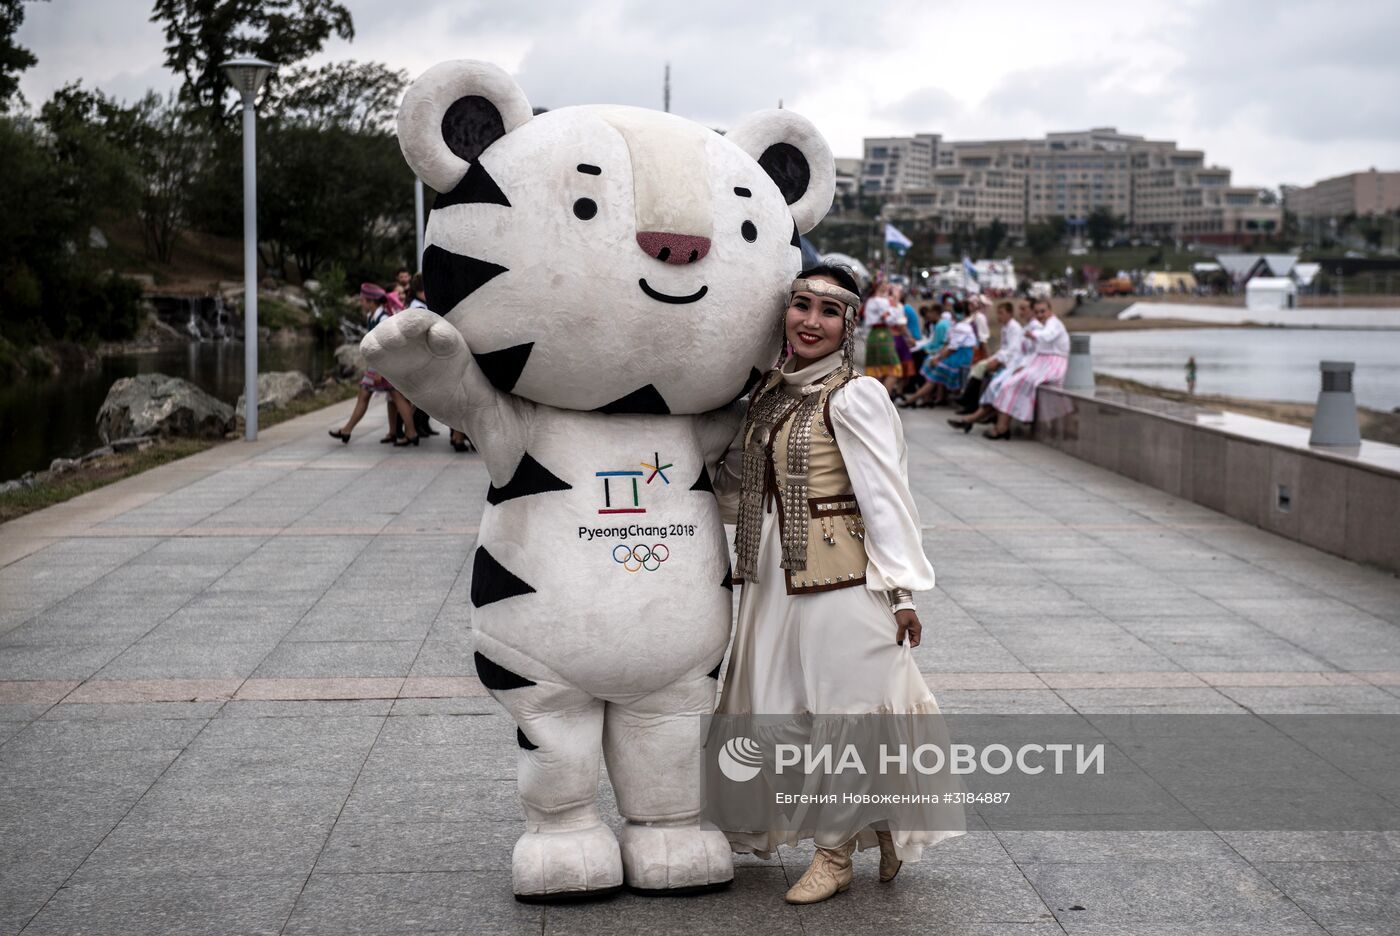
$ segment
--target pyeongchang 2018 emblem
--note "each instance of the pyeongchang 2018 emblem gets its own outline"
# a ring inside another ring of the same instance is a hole
[[[627,514],[645,514],[647,510],[643,503],[642,490],[656,481],[660,481],[662,485],[669,486],[670,482],[665,470],[673,468],[673,463],[663,463],[658,453],[654,453],[651,461],[643,461],[639,463],[641,470],[631,469],[596,471],[594,476],[602,481],[602,495],[603,505],[596,510],[599,515]]]
[[[667,545],[658,543],[650,545],[644,544],[630,545],[623,543],[615,546],[612,551],[612,557],[615,563],[619,564],[629,573],[644,571],[651,572],[656,571],[670,558],[670,550]]]

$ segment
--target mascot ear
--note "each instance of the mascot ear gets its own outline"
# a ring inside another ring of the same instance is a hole
[[[728,132],[727,138],[751,155],[775,182],[789,205],[800,233],[810,231],[824,217],[833,202],[835,179],[834,159],[828,144],[810,121],[789,110],[770,109],[751,113]]]
[[[403,155],[417,176],[438,192],[450,192],[485,148],[531,119],[532,110],[522,90],[504,70],[486,62],[459,60],[439,63],[422,74],[407,90],[397,118],[398,136]]]

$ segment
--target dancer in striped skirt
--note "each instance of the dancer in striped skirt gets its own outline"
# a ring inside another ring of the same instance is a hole
[[[1028,330],[1034,341],[1034,354],[1006,378],[997,390],[992,404],[999,414],[995,429],[982,433],[988,438],[1000,439],[1008,437],[1011,418],[1025,423],[1033,420],[1037,390],[1042,384],[1061,385],[1067,367],[1070,344],[1068,332],[1063,324],[1053,313],[1048,300],[1040,299],[1034,305],[1035,322]]]

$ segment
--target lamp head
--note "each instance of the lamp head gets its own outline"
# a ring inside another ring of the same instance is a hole
[[[220,66],[232,86],[241,96],[245,104],[255,96],[275,67],[272,63],[252,57],[227,60]]]

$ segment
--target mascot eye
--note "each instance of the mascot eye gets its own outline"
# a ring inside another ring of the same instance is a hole
[[[586,198],[580,198],[573,204],[573,211],[577,218],[581,220],[590,220],[596,215],[598,206],[592,199]]]
[[[754,224],[750,221],[746,220],[741,227],[741,234],[746,241],[752,243],[757,239],[758,233]]]

